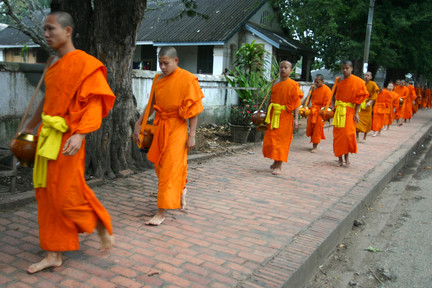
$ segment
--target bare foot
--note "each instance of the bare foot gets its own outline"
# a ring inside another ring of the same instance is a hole
[[[187,188],[184,188],[184,189],[181,196],[181,208],[179,209],[184,210],[185,210],[186,206],[186,200]]]
[[[276,162],[275,160],[270,166],[270,169],[273,170],[275,169],[277,163]]]
[[[62,264],[62,256],[61,252],[48,252],[47,256],[44,259],[37,263],[30,265],[28,269],[27,268],[27,273],[32,274],[36,273],[48,268],[55,267],[60,267]]]
[[[281,175],[282,174],[281,167],[277,167],[276,169],[275,167],[272,173],[274,175]]]
[[[151,219],[147,222],[144,224],[151,226],[157,226],[161,225],[164,221],[165,220],[164,213],[164,209],[158,209],[157,213],[154,215],[152,219]]]
[[[350,154],[345,154],[344,156],[345,160],[345,164],[348,168],[350,165],[349,156],[348,155]]]
[[[107,251],[111,249],[113,247],[114,243],[114,236],[109,234],[107,230],[103,225],[102,222],[99,221],[96,228],[98,232],[98,234],[100,238],[101,243],[100,250],[103,251]]]
[[[313,148],[310,152],[312,153],[316,153],[317,152],[317,148]]]
[[[342,157],[339,157],[338,163],[340,167],[341,166],[342,168],[343,164],[343,160]]]

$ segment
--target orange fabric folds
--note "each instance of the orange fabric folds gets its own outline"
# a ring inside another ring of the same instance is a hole
[[[356,132],[356,124],[354,120],[355,111],[356,110],[350,107],[346,107],[346,114],[345,127],[341,128],[335,127],[333,129],[333,148],[335,156],[338,157],[350,153],[357,153]],[[358,105],[359,105],[370,95],[366,89],[365,82],[355,75],[352,75],[347,78],[339,82],[337,88],[335,98],[337,100]]]
[[[94,193],[87,185],[84,177],[85,163],[85,139],[79,151],[75,156],[64,156],[61,152],[57,159],[48,161],[47,175],[47,188],[36,188],[36,198],[38,205],[38,213],[41,248],[48,251],[66,251],[79,249],[78,233],[86,232],[92,233],[99,219],[112,235],[112,228],[109,214],[96,197]],[[67,139],[75,133],[88,133],[96,130],[101,126],[102,117],[107,116],[115,101],[115,97],[106,81],[106,69],[100,61],[80,50],[75,50],[62,57],[48,69],[45,78],[46,91],[43,112],[47,115],[63,117],[69,127],[68,131],[63,134],[61,147],[63,147]]]
[[[292,111],[299,107],[301,104],[301,98],[302,94],[297,82],[291,79],[288,79],[284,81],[276,83],[272,88],[271,103],[276,103],[280,105],[286,105],[287,111],[282,110],[280,116],[279,128],[274,129],[270,129],[270,123],[265,133],[263,144],[263,156],[278,161],[282,161],[287,162],[288,160],[289,149],[293,136],[293,115]]]
[[[188,136],[188,132],[187,119],[194,117],[203,111],[202,99],[204,96],[200,88],[197,77],[183,69],[177,68],[174,72],[167,76],[162,77],[158,74],[154,79],[151,93],[154,93],[156,114],[154,123],[157,125],[152,144],[147,155],[148,159],[155,164],[155,170],[158,177],[158,208],[167,209],[178,209],[181,205],[181,195],[187,181],[187,153],[186,144]]]
[[[374,131],[378,131],[382,129],[382,128],[385,124],[386,114],[388,118],[389,117],[393,99],[391,93],[391,92],[386,89],[383,89],[378,95],[373,111],[373,115],[372,130]]]
[[[360,108],[359,115],[359,123],[357,123],[356,129],[364,133],[367,133],[371,131],[372,121],[372,105],[368,107],[365,107],[365,109]],[[377,93],[379,92],[379,88],[375,82],[373,81],[369,81],[369,82],[365,84],[369,95],[363,102],[367,102],[365,104],[371,100],[376,100],[377,98]]]
[[[332,96],[332,93],[329,87],[324,84],[320,87],[315,89],[312,93],[311,100],[312,104],[311,109],[311,113],[308,118],[306,130],[306,136],[311,138],[311,143],[317,144],[321,142],[321,139],[325,139],[324,129],[324,122],[322,118],[319,114],[319,110],[323,107],[327,107],[326,106],[329,100]]]
[[[395,92],[400,96],[398,97],[403,99],[403,103],[401,106],[399,103],[399,108],[396,109],[395,118],[396,119],[402,118],[403,119],[407,119],[411,118],[411,115],[404,114],[407,106],[408,98],[410,97],[410,93],[409,89],[405,86],[397,86],[394,88],[394,92]]]

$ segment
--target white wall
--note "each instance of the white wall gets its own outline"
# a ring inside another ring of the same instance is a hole
[[[273,31],[273,32],[284,33],[276,17],[276,15],[275,11],[269,2],[268,0],[257,12],[256,14],[249,19],[249,21],[258,25],[263,26],[267,29]]]
[[[0,117],[7,116],[24,115],[28,105],[35,90],[35,87],[30,84],[27,79],[25,74],[19,70],[19,64],[5,63],[0,63],[0,87]],[[36,107],[38,103],[43,97],[43,93],[40,90],[33,106],[33,111]],[[39,65],[43,68],[43,65]]]

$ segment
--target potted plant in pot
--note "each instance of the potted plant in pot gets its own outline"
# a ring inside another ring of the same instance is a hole
[[[230,112],[228,126],[229,124],[232,141],[238,143],[246,143],[250,132],[252,127],[251,122],[251,111],[249,105],[244,105],[240,105],[232,106]]]
[[[273,64],[270,73],[270,77],[266,76],[265,64],[270,61],[266,57],[267,53],[262,45],[254,42],[249,44],[245,42],[235,54],[236,59],[234,63],[234,68],[228,72],[231,76],[225,77],[232,87],[239,87],[236,90],[239,100],[238,106],[231,110],[229,123],[234,124],[234,121],[238,121],[238,117],[231,116],[243,112],[242,116],[249,116],[249,119],[241,121],[244,123],[248,120],[251,127],[251,131],[249,135],[249,142],[256,142],[262,140],[263,136],[263,131],[257,131],[255,126],[250,124],[251,120],[250,117],[254,111],[258,109],[267,93],[271,87],[272,79],[276,78],[278,73],[278,65],[276,59],[273,59]]]

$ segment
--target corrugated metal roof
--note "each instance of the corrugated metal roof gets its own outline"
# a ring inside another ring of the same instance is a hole
[[[246,29],[257,36],[271,44],[273,46],[279,49],[296,53],[308,54],[312,56],[316,56],[318,54],[298,41],[293,40],[282,34],[271,31],[257,26],[251,23],[247,23],[245,26]]]
[[[158,1],[148,1],[148,10],[144,13],[144,18],[137,32],[136,44],[141,45],[147,45],[164,46],[171,45],[175,46],[190,45],[222,45],[243,27],[274,46],[279,49],[290,51],[297,53],[305,53],[311,55],[315,55],[316,53],[299,42],[291,39],[285,35],[273,32],[247,22],[268,0],[196,0],[197,6],[197,13],[208,16],[208,19],[198,16],[191,17],[185,16],[181,18],[177,19],[184,8],[184,4],[179,0],[164,0],[162,5],[157,6]],[[25,34],[11,27],[8,27],[0,31],[0,47],[10,47],[35,46],[34,42]]]
[[[264,0],[197,0],[197,12],[208,16],[208,19],[198,16],[192,17],[185,16],[174,21],[169,21],[180,15],[184,6],[180,0],[172,0],[160,7],[156,7],[154,3],[149,3],[149,9],[146,13],[137,34],[137,41],[152,41],[156,43],[192,43],[224,42],[233,36],[247,21],[261,7],[268,1]]]
[[[35,43],[27,35],[16,29],[11,27],[8,27],[0,31],[0,47],[23,47],[24,45],[29,46],[35,46]]]

